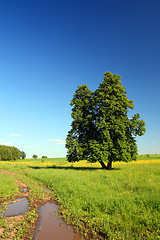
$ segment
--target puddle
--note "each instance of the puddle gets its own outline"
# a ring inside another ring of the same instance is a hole
[[[50,190],[43,188],[42,187],[43,191],[44,191],[48,193],[50,193]]]
[[[52,203],[46,203],[45,205],[40,207],[39,212],[40,210],[40,218],[37,224],[33,238],[33,240],[45,240],[43,239],[52,240],[58,240],[56,239],[65,240],[81,240],[82,238],[81,234],[77,233],[75,233],[73,229],[66,224],[60,217],[61,216],[56,216],[58,211],[58,207],[56,204]]]
[[[15,200],[11,202],[7,202],[10,204],[17,202],[23,201],[28,199],[24,197],[25,198],[18,198]]]
[[[9,217],[10,216],[16,216],[22,214],[23,214],[28,211],[28,200],[25,198],[20,198],[16,199],[13,203],[8,204],[6,209],[3,214],[3,216]]]
[[[28,188],[24,188],[20,189],[20,191],[26,193],[28,190]]]

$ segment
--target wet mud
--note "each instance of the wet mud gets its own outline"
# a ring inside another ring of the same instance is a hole
[[[82,235],[78,233],[75,233],[73,229],[64,222],[60,217],[61,216],[57,216],[58,211],[58,207],[55,203],[51,203],[47,202],[44,206],[41,206],[39,210],[40,212],[40,217],[36,227],[35,232],[33,238],[33,240],[45,240],[43,239],[52,240],[58,240],[56,239],[65,240],[80,240],[82,239]]]

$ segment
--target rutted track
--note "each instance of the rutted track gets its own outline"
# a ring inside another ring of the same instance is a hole
[[[18,210],[18,203],[22,204],[21,200],[25,198],[28,202],[28,210],[23,214],[13,214],[14,216],[3,216],[5,224],[0,229],[0,238],[3,239],[29,239],[33,236],[35,227],[38,220],[39,215],[38,214],[38,208],[46,203],[46,202],[51,201],[51,193],[42,191],[43,193],[41,197],[36,198],[36,194],[34,194],[29,185],[28,185],[20,180],[19,177],[21,175],[5,170],[0,170],[7,174],[15,177],[15,180],[18,186],[19,191],[17,195],[11,200],[6,200],[5,202],[1,202],[1,206],[3,210],[4,214],[8,204],[10,205],[9,207],[16,203],[17,205],[17,212]],[[15,211],[13,212],[16,212],[16,208]],[[36,183],[35,186],[36,188]]]
[[[2,215],[5,221],[5,225],[0,228],[0,238],[8,240],[11,239],[35,239],[35,235],[39,239],[43,239],[44,234],[47,234],[47,239],[53,239],[53,235],[58,235],[62,237],[60,238],[65,240],[68,235],[68,240],[78,239],[82,239],[82,236],[79,234],[74,232],[73,228],[67,226],[63,220],[57,215],[58,211],[58,206],[52,197],[52,192],[42,186],[38,185],[41,187],[43,193],[43,197],[40,198],[32,195],[34,195],[32,191],[28,185],[20,180],[19,177],[21,175],[5,170],[1,170],[9,175],[13,175],[18,186],[19,191],[18,195],[14,197],[14,200],[8,201],[1,203],[2,209],[4,210]],[[52,227],[50,223],[50,229],[45,232],[44,220],[45,216],[48,216],[48,221],[52,223]],[[56,229],[58,225],[58,232]],[[56,208],[56,213],[54,212]],[[56,225],[56,228],[53,226]],[[38,230],[41,229],[41,231]]]

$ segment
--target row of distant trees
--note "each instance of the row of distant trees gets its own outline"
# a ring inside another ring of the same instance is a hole
[[[22,158],[20,159],[25,159],[26,157],[26,155],[24,151],[20,151],[18,148],[9,146],[1,145],[0,146],[0,160],[14,160],[18,159]]]
[[[19,149],[13,146],[14,147],[4,145],[0,145],[0,160],[10,160],[25,159],[26,157],[26,153],[24,151],[20,151]],[[35,158],[35,159],[39,157],[35,154],[31,157],[34,158]],[[47,156],[42,156],[42,158],[47,158]]]

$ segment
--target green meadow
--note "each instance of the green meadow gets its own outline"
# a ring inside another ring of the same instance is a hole
[[[101,169],[100,163],[92,164],[85,161],[74,163],[68,163],[65,158],[58,159],[28,159],[15,161],[11,162],[7,161],[0,161],[0,199],[5,200],[16,194],[18,190],[17,186],[13,180],[14,176],[8,175],[1,170],[2,169],[17,173],[21,177],[21,181],[29,178],[31,182],[38,182],[53,191],[54,198],[58,201],[60,212],[67,223],[71,223],[78,231],[82,232],[85,238],[96,239],[100,238],[105,239],[160,239],[160,233],[160,155],[139,155],[136,162],[126,163],[113,163],[113,170],[109,171]]]

